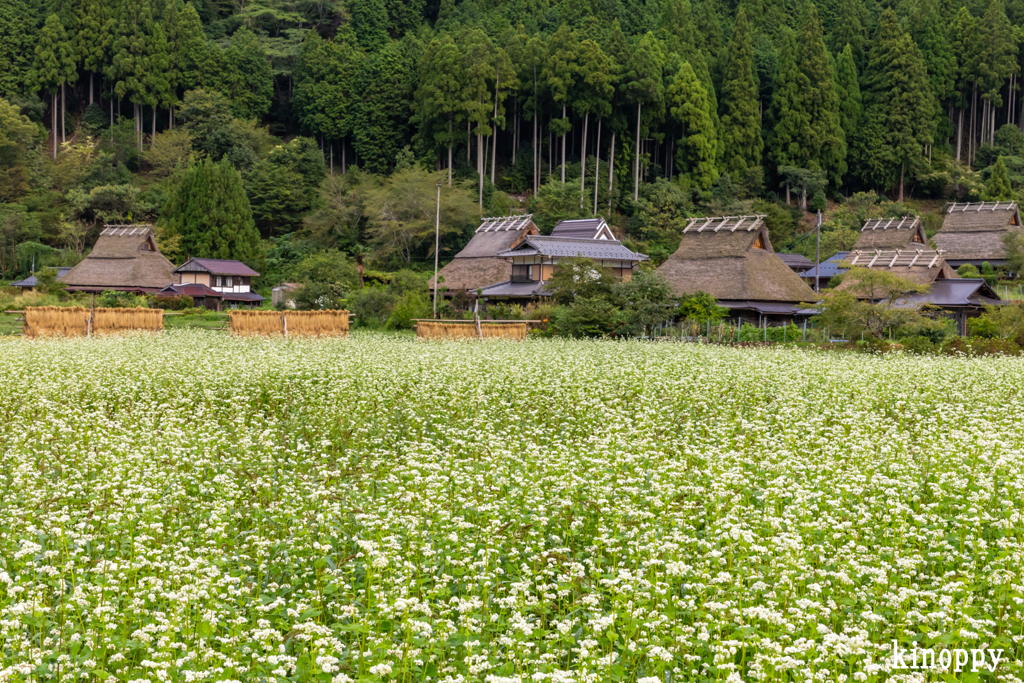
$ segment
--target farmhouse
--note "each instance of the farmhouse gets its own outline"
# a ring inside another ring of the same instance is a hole
[[[150,225],[131,225],[119,226],[107,225],[102,232],[94,248],[86,258],[64,275],[61,280],[69,291],[101,292],[107,290],[113,290],[141,294],[155,293],[173,281],[174,265],[160,253]]]
[[[721,306],[729,308],[738,321],[786,321],[802,313],[797,304],[816,301],[819,297],[774,253],[762,215],[692,218],[684,230],[680,248],[657,269],[669,282],[676,296],[705,292],[716,298]]]
[[[528,235],[517,247],[498,253],[498,256],[511,262],[511,278],[482,289],[482,295],[489,300],[531,299],[546,296],[545,283],[552,277],[560,260],[579,257],[592,259],[598,266],[609,269],[617,280],[628,282],[632,279],[633,272],[640,262],[648,260],[646,255],[633,252],[617,240],[600,237],[581,238],[553,236]]]
[[[1008,266],[1005,241],[1006,236],[1019,233],[1021,229],[1019,208],[1015,202],[981,202],[977,203],[954,203],[947,210],[943,225],[933,238],[936,248],[945,251],[947,262],[955,268],[968,263],[980,267],[985,261],[994,266]]]
[[[862,227],[861,232],[853,249],[861,251],[883,249],[927,248],[928,242],[922,223],[918,217],[910,216],[904,216],[900,218],[880,218],[867,220]]]
[[[205,289],[201,291],[204,299],[213,302],[217,300],[230,307],[235,308],[239,306],[256,307],[266,299],[251,290],[251,278],[259,276],[259,273],[237,260],[231,260],[192,258],[174,270],[179,285],[202,285]],[[206,303],[208,308],[213,307]]]
[[[475,291],[496,283],[512,279],[512,265],[508,260],[498,257],[499,253],[518,246],[528,235],[538,235],[539,231],[532,220],[532,214],[511,216],[484,218],[470,242],[447,264],[438,273],[439,282],[450,294]],[[432,277],[428,283],[431,290],[435,289],[435,281]]]

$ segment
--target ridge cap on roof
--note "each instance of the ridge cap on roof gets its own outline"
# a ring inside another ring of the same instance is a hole
[[[1006,210],[1004,211],[1016,210],[1017,206],[1014,200],[1003,202],[999,201],[993,202],[963,202],[959,203],[955,202],[951,203],[946,211],[947,215],[956,211],[965,212],[969,210],[979,211],[984,210],[996,211],[997,210]]]

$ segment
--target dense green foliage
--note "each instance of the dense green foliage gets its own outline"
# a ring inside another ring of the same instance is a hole
[[[770,212],[776,249],[807,250],[791,206],[813,210],[858,192],[915,198],[1012,199],[1024,184],[1024,140],[1018,79],[1024,27],[1024,4],[982,0],[963,5],[935,0],[810,2],[693,0],[605,0],[595,3],[458,0],[266,0],[232,3],[215,0],[68,1],[8,0],[0,11],[0,279],[26,274],[13,254],[28,241],[81,257],[105,221],[146,221],[167,226],[162,241],[176,255],[208,250],[239,255],[270,269],[261,287],[287,277],[304,256],[335,248],[378,270],[433,267],[430,212],[438,173],[456,210],[443,213],[440,253],[446,259],[463,246],[478,215],[532,210],[544,231],[560,219],[602,213],[633,246],[661,260],[674,249],[687,216],[711,213]],[[234,169],[228,226],[186,208],[181,189],[202,169]],[[826,234],[828,248],[847,243],[848,233]],[[398,203],[406,219],[387,213]]]

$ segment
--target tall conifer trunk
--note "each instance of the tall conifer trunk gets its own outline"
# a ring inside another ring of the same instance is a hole
[[[481,209],[483,208],[482,199],[483,194],[484,166],[484,152],[483,137],[482,133],[478,133],[477,156],[477,165],[479,181],[479,205]]]
[[[957,162],[961,160],[962,131],[963,123],[963,108],[959,108],[959,113],[957,127],[957,141],[956,154]]]
[[[495,91],[495,97],[493,118],[492,137],[491,164],[491,170],[490,177],[492,185],[494,184],[496,176],[496,154],[497,132],[498,93],[498,86],[499,82],[496,78]]]
[[[589,112],[586,112],[584,122],[581,150],[581,184],[580,205],[580,209],[584,209],[585,182],[586,146]]]
[[[608,205],[610,211],[612,202],[612,196],[614,177],[614,164],[615,142],[616,134],[614,129],[611,138],[610,150],[609,173],[608,189],[609,197]]]
[[[561,157],[561,183],[565,184],[565,174],[566,152],[566,133],[564,128],[566,121],[566,106],[563,102],[562,119],[563,127]]]
[[[449,115],[449,124],[448,128],[449,132],[448,157],[448,176],[447,183],[450,188],[452,185],[452,122],[452,117]],[[343,145],[343,161],[344,159],[344,143]]]
[[[94,85],[93,81],[94,77],[94,73],[90,71],[89,78],[89,103],[91,106],[94,102]]]
[[[598,124],[597,137],[595,145],[595,177],[594,188],[593,211],[593,215],[597,216],[598,189],[599,179],[600,155],[601,128],[602,122],[602,118],[599,118]]]
[[[61,93],[61,140],[62,144],[66,144],[66,92],[65,85],[63,82],[60,87]]]
[[[53,158],[57,159],[57,92],[55,90],[52,96],[52,123],[51,130],[53,138]]]
[[[640,151],[640,137],[641,103],[638,101],[635,147],[634,189],[634,201],[638,201],[639,191],[639,173]]]

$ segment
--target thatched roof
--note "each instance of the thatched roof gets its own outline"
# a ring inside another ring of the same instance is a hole
[[[527,235],[538,235],[539,231],[532,221],[532,214],[518,216],[485,218],[466,247],[439,271],[438,275],[443,278],[442,285],[450,292],[476,290],[511,278],[512,268],[511,262],[495,256],[520,244]],[[430,278],[429,287],[434,289],[434,279]]]
[[[159,252],[153,233],[148,225],[106,226],[89,256],[70,271],[60,281],[70,289],[102,291],[108,289],[131,291],[156,291],[175,281],[174,265]]]
[[[947,279],[955,279],[959,277],[953,268],[947,264],[942,252],[929,249],[907,249],[897,250],[852,251],[843,264],[851,267],[857,266],[889,272],[919,284],[928,285],[940,278]]]
[[[899,218],[883,218],[867,220],[862,228],[861,233],[854,247],[855,250],[893,249],[903,249],[918,244],[923,248],[927,247],[928,241],[919,217],[907,216]]]
[[[703,291],[720,300],[769,301],[797,303],[815,301],[819,297],[774,253],[762,215],[692,219],[685,229],[679,249],[657,271],[665,276],[677,296]]]
[[[937,248],[944,251],[947,261],[956,266],[969,262],[978,265],[986,261],[994,265],[1006,264],[1006,249],[1004,239],[1007,235],[1021,230],[1020,212],[1015,202],[983,202],[979,203],[953,204],[948,208],[942,227],[933,238]]]

